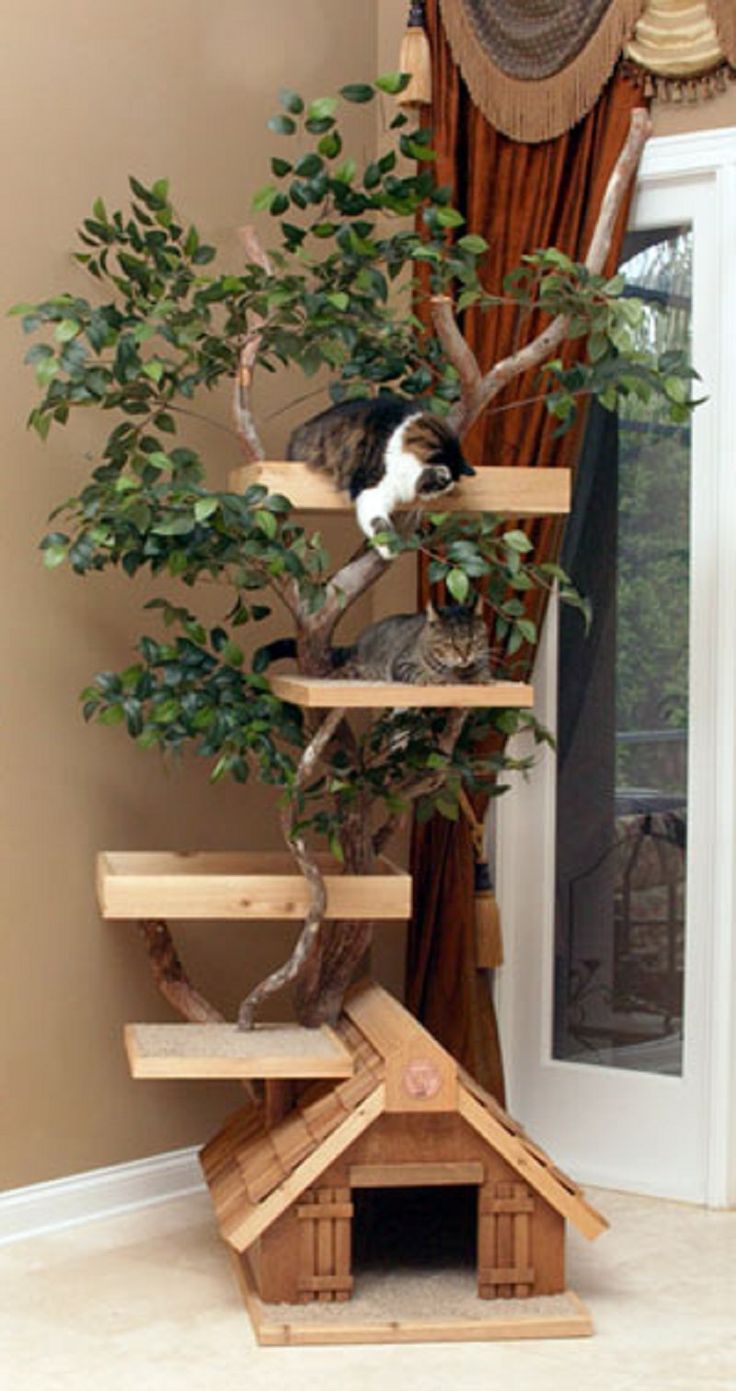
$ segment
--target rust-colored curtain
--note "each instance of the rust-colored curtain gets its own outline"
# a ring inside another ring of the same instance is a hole
[[[440,182],[450,184],[470,230],[482,233],[491,246],[482,269],[485,284],[500,292],[504,274],[519,263],[524,253],[552,244],[577,259],[584,258],[608,178],[628,132],[631,109],[642,104],[640,91],[622,75],[616,73],[591,112],[565,135],[533,146],[512,141],[495,131],[473,105],[453,60],[439,20],[437,0],[428,0],[427,15],[433,54],[434,107],[431,114]],[[467,824],[437,817],[413,829],[411,863],[415,886],[415,905],[407,949],[407,1002],[412,1011],[487,1089],[503,1102],[503,1072],[494,1011],[485,973],[476,969],[472,846]],[[573,466],[580,435],[579,428],[554,441],[555,423],[540,401],[508,409],[512,402],[535,396],[539,389],[532,374],[518,379],[470,431],[465,449],[475,466],[511,465],[533,467]],[[523,343],[542,326],[533,319],[519,326],[516,307],[503,307],[486,314],[466,313],[463,331],[485,369],[512,350],[519,332]],[[537,560],[554,558],[559,546],[561,527],[544,519],[530,528]],[[629,209],[624,208],[611,249],[608,272],[612,274],[618,259]],[[530,654],[520,653],[509,675],[522,676]],[[420,600],[425,601],[427,586],[425,574],[420,578]],[[539,603],[532,616],[540,621]]]

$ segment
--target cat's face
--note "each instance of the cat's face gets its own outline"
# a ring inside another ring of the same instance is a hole
[[[479,597],[476,603],[470,606],[449,606],[435,609],[431,602],[427,605],[427,635],[435,661],[439,660],[448,669],[461,675],[466,671],[470,672],[488,659],[488,640],[482,613],[482,601]]]
[[[458,438],[440,418],[427,414],[422,414],[408,422],[403,442],[405,451],[412,454],[424,468],[416,486],[417,496],[426,498],[440,495],[450,489],[461,477],[474,475],[475,471],[464,458]]]

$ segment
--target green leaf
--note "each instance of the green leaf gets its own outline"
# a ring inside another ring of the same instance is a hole
[[[277,157],[271,158],[271,168],[273,173],[278,177],[284,177],[292,171],[293,165],[288,161]]]
[[[80,324],[76,321],[70,318],[66,318],[59,322],[54,331],[54,337],[56,341],[62,343],[67,342],[74,338],[80,330]]]
[[[484,237],[477,234],[466,234],[457,241],[456,245],[463,250],[479,255],[488,250],[488,244]]]
[[[436,219],[440,226],[450,228],[459,226],[464,224],[465,220],[462,214],[453,208],[441,208],[436,211]]]
[[[254,211],[265,211],[269,210],[278,192],[277,188],[273,185],[269,184],[261,188],[254,194],[251,202],[251,206]]]
[[[244,659],[244,654],[240,647],[229,638],[223,648],[221,654],[222,659],[225,664],[231,666],[242,666]]]
[[[688,389],[687,382],[683,379],[679,377],[666,377],[664,384],[664,389],[667,396],[670,400],[678,404],[685,404],[688,399]]]
[[[317,147],[319,154],[326,158],[330,159],[339,155],[342,149],[342,141],[338,131],[331,131],[321,137]]]
[[[296,129],[296,123],[290,116],[279,114],[270,118],[267,123],[268,129],[277,134],[290,135],[294,133]]]
[[[318,122],[333,117],[338,105],[337,98],[326,97],[319,98],[311,102],[307,110],[307,121]]]
[[[270,539],[274,539],[277,533],[278,525],[275,515],[271,512],[264,509],[259,509],[255,511],[254,517],[257,524],[261,531]]]
[[[503,533],[502,540],[504,546],[508,549],[523,555],[533,549],[532,543],[523,531],[517,529],[513,529]]]
[[[348,294],[341,291],[327,293],[326,298],[330,304],[339,311],[343,311],[347,309],[350,302]]]
[[[356,163],[354,159],[348,157],[335,171],[333,177],[342,183],[351,184],[356,172]]]
[[[295,172],[299,177],[310,178],[320,173],[323,168],[323,162],[319,155],[311,152],[299,159],[295,166]]]
[[[43,563],[46,568],[53,569],[57,567],[67,559],[68,546],[64,544],[51,544],[43,549]]]
[[[279,92],[278,97],[281,104],[288,113],[300,115],[304,110],[304,102],[301,96],[293,90],[282,88]]]
[[[348,84],[339,89],[341,95],[346,101],[359,104],[366,103],[372,100],[374,95],[374,90],[369,84]]]
[[[109,706],[103,710],[99,716],[99,722],[106,726],[112,726],[121,723],[124,719],[124,711],[122,705],[117,704]]]
[[[375,85],[378,89],[391,95],[395,95],[406,89],[411,79],[411,74],[403,72],[392,72],[381,75],[376,78]]]
[[[165,364],[158,360],[153,360],[144,364],[142,369],[144,374],[156,383],[160,382],[165,370]]]
[[[537,632],[536,625],[532,620],[525,618],[521,618],[516,621],[515,627],[521,634],[525,641],[532,644],[536,643],[537,639]]]
[[[452,569],[447,576],[446,581],[447,588],[452,596],[458,603],[462,603],[466,600],[470,587],[470,581],[464,571],[459,569]]]
[[[204,497],[198,499],[194,506],[194,515],[197,522],[201,522],[205,521],[217,511],[220,504],[219,499],[215,497]]]

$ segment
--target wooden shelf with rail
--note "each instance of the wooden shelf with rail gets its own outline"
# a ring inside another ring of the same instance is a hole
[[[492,466],[478,470],[474,477],[463,478],[452,491],[427,503],[426,510],[431,513],[458,512],[486,512],[509,517],[539,517],[566,514],[570,509],[571,473],[565,469]],[[232,492],[243,493],[250,486],[257,484],[267,487],[269,491],[287,497],[297,511],[304,513],[327,513],[353,510],[354,505],[346,493],[336,490],[330,480],[303,463],[292,461],[265,461],[242,466],[230,473],[229,481]]]

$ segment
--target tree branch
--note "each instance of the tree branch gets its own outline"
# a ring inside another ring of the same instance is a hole
[[[455,316],[452,300],[448,295],[434,296],[431,301],[431,312],[435,332],[449,360],[457,370],[461,389],[461,403],[468,409],[481,382],[482,373],[476,357],[460,330]]]
[[[238,365],[233,388],[233,415],[236,431],[244,453],[249,460],[261,460],[265,458],[265,450],[254,420],[250,402],[250,388],[262,336],[262,327],[265,322],[261,316],[252,313],[250,328],[240,347]],[[273,271],[269,257],[261,245],[254,227],[246,224],[237,231],[248,260],[271,275]]]
[[[154,980],[159,990],[168,1003],[189,1022],[197,1024],[226,1022],[220,1011],[198,992],[189,979],[176,948],[167,923],[160,919],[141,919],[138,924],[147,949]],[[260,1099],[254,1085],[247,1081],[243,1081],[243,1086],[252,1104],[257,1105]]]
[[[282,822],[286,843],[307,883],[309,891],[309,904],[303,927],[293,951],[287,961],[252,990],[241,1005],[238,1014],[238,1029],[246,1031],[253,1028],[255,1011],[264,1000],[297,978],[301,973],[316,945],[326,908],[326,893],[323,876],[303,837],[293,835],[295,812],[299,792],[310,779],[324,751],[345,715],[344,709],[333,709],[324,719],[302,754],[288,804],[282,814]]]
[[[448,416],[448,423],[460,435],[465,434],[495,396],[511,381],[526,371],[543,363],[566,337],[569,326],[569,316],[559,314],[541,333],[522,348],[496,363],[485,375],[481,376],[479,367],[477,384],[470,390],[465,385],[460,399]],[[636,170],[644,146],[652,128],[648,112],[643,108],[636,108],[632,113],[628,135],[609,180],[584,263],[591,273],[600,275],[610,248],[614,229],[627,190]],[[435,326],[452,365],[456,367],[462,384],[470,382],[470,371],[467,359],[468,348],[458,330],[456,334],[447,328],[447,297],[438,297],[432,301],[433,316],[438,305],[443,337],[438,330],[435,316]],[[462,352],[457,340],[463,343]]]

